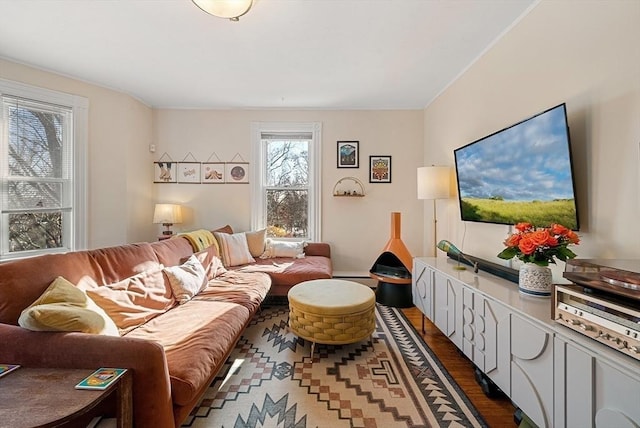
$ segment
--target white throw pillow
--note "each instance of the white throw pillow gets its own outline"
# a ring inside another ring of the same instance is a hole
[[[206,287],[207,283],[206,273],[202,264],[194,254],[186,262],[179,266],[165,267],[164,270],[168,278],[174,295],[177,301],[182,304],[188,301]]]
[[[214,232],[214,235],[218,241],[222,260],[225,267],[242,265],[256,262],[249,250],[247,240],[245,233],[239,233],[231,234]]]
[[[259,257],[263,259],[281,257],[304,258],[304,248],[307,244],[303,241],[278,241],[268,238],[266,241],[264,253]]]

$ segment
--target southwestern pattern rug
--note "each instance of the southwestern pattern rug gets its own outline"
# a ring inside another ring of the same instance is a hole
[[[486,427],[487,425],[458,386],[404,316],[400,310],[380,305],[376,306],[376,329],[371,340],[349,345],[317,345],[313,360],[309,356],[311,344],[287,330],[288,309],[286,305],[266,306],[257,314],[232,353],[219,377],[215,379],[199,406],[195,408],[183,427],[281,427],[285,428],[326,427],[364,427],[368,428],[411,427]]]

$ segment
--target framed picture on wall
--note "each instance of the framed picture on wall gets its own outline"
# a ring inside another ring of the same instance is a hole
[[[225,163],[221,162],[202,162],[202,183],[225,183]]]
[[[337,168],[359,168],[359,141],[337,141]]]
[[[381,155],[373,155],[369,157],[369,183],[391,183],[391,156]]]
[[[249,183],[249,171],[248,169],[249,163],[243,162],[229,162],[225,164],[225,183]]]
[[[177,179],[176,170],[176,162],[157,161],[159,162],[154,162],[154,183],[176,183]]]
[[[178,162],[177,175],[178,183],[201,183],[201,162]]]

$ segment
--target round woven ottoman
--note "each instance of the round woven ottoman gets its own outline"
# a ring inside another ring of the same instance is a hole
[[[292,287],[288,292],[289,308],[289,329],[298,336],[312,343],[311,352],[313,358],[315,343],[330,344],[343,344],[359,342],[371,336],[375,329],[375,293],[367,286],[349,281],[333,279],[321,279],[302,282]]]

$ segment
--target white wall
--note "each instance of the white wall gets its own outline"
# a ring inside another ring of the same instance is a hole
[[[341,273],[367,274],[389,236],[391,211],[402,212],[403,241],[415,256],[422,254],[423,217],[422,204],[416,197],[416,167],[422,166],[423,150],[423,111],[299,111],[281,110],[154,110],[154,142],[157,146],[156,161],[166,152],[175,161],[181,161],[190,151],[198,161],[206,161],[214,151],[223,161],[230,161],[238,153],[247,161],[251,161],[250,122],[322,122],[322,240],[331,244],[335,272]],[[165,184],[154,184],[155,199],[159,202],[183,203],[189,210],[184,224],[174,226],[174,230],[183,231],[199,228],[215,228],[229,223],[237,231],[249,231],[251,220],[250,184]],[[372,184],[368,182],[368,169],[369,155],[392,155],[392,184]],[[336,145],[338,140],[356,140],[360,142],[360,169],[337,169],[336,164]],[[366,196],[362,198],[337,198],[332,196],[333,187],[338,180],[346,176],[355,176],[364,183]]]
[[[454,149],[562,102],[566,102],[574,157],[582,243],[573,250],[582,258],[594,257],[640,259],[640,224],[637,220],[640,209],[640,2],[611,0],[571,2],[542,1],[439,97],[425,109],[425,162],[452,165]],[[496,257],[509,230],[507,226],[461,222],[456,199],[439,204],[447,215],[439,215],[438,235],[460,245],[464,239],[464,252],[498,263],[502,261]],[[554,279],[559,280],[565,264],[560,263],[554,270]],[[425,228],[425,243],[432,239],[430,229]],[[425,221],[432,219],[429,210],[425,210]]]
[[[148,146],[152,139],[152,113],[150,108],[129,96],[121,93],[8,61],[0,60],[0,77],[6,79],[67,93],[83,96],[89,99],[88,196],[88,247],[93,248],[147,240],[154,234],[155,228],[151,222],[153,210],[151,174],[153,158],[148,151]]]

